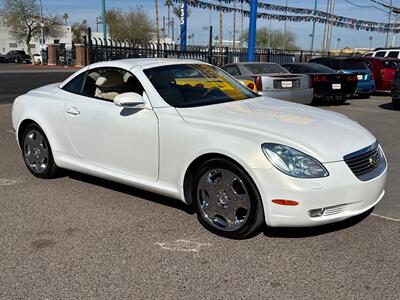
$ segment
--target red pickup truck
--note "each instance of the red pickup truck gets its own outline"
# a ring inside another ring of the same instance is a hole
[[[376,91],[390,91],[392,87],[392,84],[395,72],[396,72],[400,65],[400,60],[398,59],[385,58],[369,57],[364,57],[371,70],[373,74],[375,82],[376,87]]]

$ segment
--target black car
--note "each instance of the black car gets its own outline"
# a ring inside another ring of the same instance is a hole
[[[316,58],[309,61],[311,63],[316,63],[324,65],[336,71],[342,73],[358,75],[357,76],[358,81],[356,95],[357,93],[361,99],[369,98],[371,94],[375,93],[375,82],[371,71],[368,66],[368,62],[362,58],[352,57],[322,57],[320,58]]]
[[[334,70],[323,65],[312,63],[294,63],[290,64],[284,64],[283,67],[293,73],[300,74],[306,74],[310,76],[310,82],[314,90],[314,97],[313,104],[321,104],[325,103],[342,104],[348,99],[352,97],[356,91],[358,82],[357,75],[351,74],[338,73]]]
[[[5,55],[0,54],[0,63],[6,63],[7,62],[6,57]]]
[[[395,74],[393,79],[391,92],[392,98],[393,107],[396,109],[400,109],[400,71],[398,70]]]
[[[25,51],[21,50],[11,50],[6,54],[6,58],[7,62],[12,63],[31,63],[31,59],[30,56],[25,53]]]

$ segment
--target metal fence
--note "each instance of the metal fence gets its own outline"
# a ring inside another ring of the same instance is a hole
[[[133,58],[165,58],[192,59],[207,62],[219,66],[231,63],[243,62],[247,61],[247,48],[218,47],[198,46],[187,46],[186,50],[182,50],[179,45],[171,44],[158,44],[154,43],[140,44],[133,44],[127,41],[108,39],[106,44],[102,38],[83,38],[87,49],[87,64],[100,61]],[[300,50],[256,49],[256,61],[261,62],[275,62],[281,64],[295,62],[306,62],[312,57],[325,55],[329,57],[329,53],[318,53]]]

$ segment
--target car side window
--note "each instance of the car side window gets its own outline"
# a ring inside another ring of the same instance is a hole
[[[390,51],[387,57],[394,58],[398,58],[399,54],[399,51]]]
[[[233,76],[240,76],[241,74],[238,67],[233,65],[229,65],[231,66],[222,67],[224,68],[221,68],[229,74]]]
[[[385,57],[386,53],[386,51],[378,51],[375,55],[375,57]]]
[[[89,71],[83,88],[82,94],[86,96],[112,102],[117,95],[129,92],[139,93],[137,94],[143,95],[144,89],[142,85],[138,79],[131,73],[125,70],[117,68],[106,67],[104,68],[100,68],[94,69]]]
[[[82,86],[85,79],[86,73],[87,72],[84,72],[74,78],[65,85],[62,89],[68,92],[74,93],[76,94],[80,94],[82,90]]]

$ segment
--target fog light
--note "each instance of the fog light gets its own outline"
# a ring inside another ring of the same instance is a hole
[[[311,217],[318,217],[322,216],[324,212],[324,208],[319,208],[321,209],[314,209],[309,211],[310,218]]]

